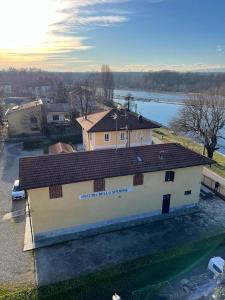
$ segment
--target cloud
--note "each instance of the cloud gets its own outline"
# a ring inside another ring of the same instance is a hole
[[[103,4],[120,4],[130,0],[62,0],[58,1],[54,0],[20,0],[12,16],[13,22],[12,30],[4,29],[4,23],[8,24],[5,16],[9,15],[14,0],[2,0],[0,15],[0,36],[4,35],[4,40],[1,39],[0,52],[1,62],[1,68],[7,65],[18,67],[22,64],[25,66],[38,66],[43,62],[47,62],[49,57],[55,57],[55,63],[58,65],[58,54],[66,54],[70,59],[71,64],[78,61],[73,59],[74,52],[79,51],[84,51],[92,48],[88,41],[88,37],[81,36],[83,29],[90,29],[98,27],[104,27],[117,25],[129,20],[116,6],[114,12],[112,7],[111,14]],[[18,24],[18,34],[13,25]],[[7,35],[7,31],[11,34]]]
[[[119,23],[121,23],[127,21],[127,18],[123,16],[116,16],[110,15],[112,16],[97,16],[81,17],[77,18],[76,21],[79,25],[89,25],[91,24],[101,26],[105,26],[114,24]]]
[[[216,49],[216,52],[223,52],[223,46],[219,45],[218,45]]]

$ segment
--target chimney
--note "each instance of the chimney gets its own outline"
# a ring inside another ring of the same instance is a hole
[[[139,115],[138,118],[139,123],[142,124],[143,123],[143,119],[142,115]]]

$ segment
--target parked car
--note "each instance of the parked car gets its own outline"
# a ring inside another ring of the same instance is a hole
[[[15,180],[14,185],[13,183],[12,194],[12,200],[14,200],[25,199],[25,195],[26,195],[24,190],[22,189],[21,188],[19,182],[19,180]]]

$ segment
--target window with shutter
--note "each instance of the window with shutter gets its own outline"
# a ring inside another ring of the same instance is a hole
[[[95,180],[94,181],[94,192],[104,191],[105,189],[105,180],[103,179],[97,179]]]
[[[165,174],[165,180],[166,182],[173,181],[174,181],[175,176],[175,172],[173,171],[166,171]]]
[[[133,184],[134,186],[143,185],[144,181],[144,175],[140,173],[139,174],[135,174],[133,177]]]
[[[63,196],[62,190],[62,186],[60,185],[56,185],[58,186],[53,186],[49,187],[49,195],[50,199],[58,198],[62,198]]]

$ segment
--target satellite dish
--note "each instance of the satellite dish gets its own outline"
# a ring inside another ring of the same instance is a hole
[[[121,297],[115,293],[112,297],[112,300],[121,300]]]

